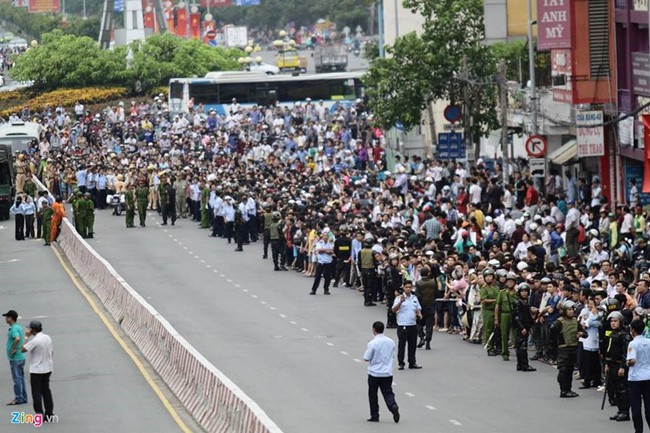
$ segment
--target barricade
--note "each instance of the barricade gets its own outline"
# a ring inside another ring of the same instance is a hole
[[[257,404],[183,338],[174,328],[123,279],[107,261],[103,258],[78,234],[69,220],[64,218],[57,244],[85,283],[98,297],[112,316],[196,421],[209,433],[283,433]],[[46,190],[42,183],[34,176],[34,181],[40,190]]]

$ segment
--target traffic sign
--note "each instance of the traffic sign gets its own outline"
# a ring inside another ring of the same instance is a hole
[[[450,123],[454,123],[460,120],[462,115],[462,111],[459,106],[452,105],[448,105],[444,110],[443,114],[445,119]]]
[[[541,135],[530,135],[525,144],[525,149],[528,154],[531,158],[538,158],[542,157],[546,154],[547,146],[546,138]]]
[[[463,138],[463,134],[454,132],[447,133],[439,133],[438,135],[437,154],[439,159],[466,159],[466,153],[465,144]]]
[[[546,177],[545,168],[545,158],[529,158],[529,164],[530,172],[532,177]]]

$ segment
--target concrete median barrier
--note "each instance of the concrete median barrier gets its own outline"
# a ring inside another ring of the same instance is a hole
[[[90,246],[76,231],[67,218],[62,223],[58,246],[84,282],[97,296],[109,312],[188,411],[208,433],[283,433],[257,404],[183,338],[172,326],[117,273],[115,269]],[[40,189],[45,189],[41,182],[33,178]]]

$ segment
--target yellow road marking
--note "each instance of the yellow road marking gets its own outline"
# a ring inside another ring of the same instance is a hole
[[[120,336],[106,316],[99,308],[94,300],[90,295],[87,290],[67,264],[56,247],[52,248],[65,271],[83,296],[114,338],[132,360],[146,381],[160,400],[163,405],[183,433],[194,433],[183,421],[169,401],[155,382],[140,360],[126,343]]]

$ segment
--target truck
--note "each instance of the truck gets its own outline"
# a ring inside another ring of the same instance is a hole
[[[229,48],[234,48],[238,47],[242,48],[248,46],[248,35],[246,26],[240,26],[228,25],[224,27],[224,34],[225,46]]]
[[[15,192],[12,153],[12,149],[10,145],[0,145],[0,220],[6,220],[10,218],[10,213],[9,211],[12,205]]]
[[[316,73],[340,71],[345,71],[348,63],[348,56],[346,47],[342,45],[316,45],[313,55],[315,60],[315,69]]]

